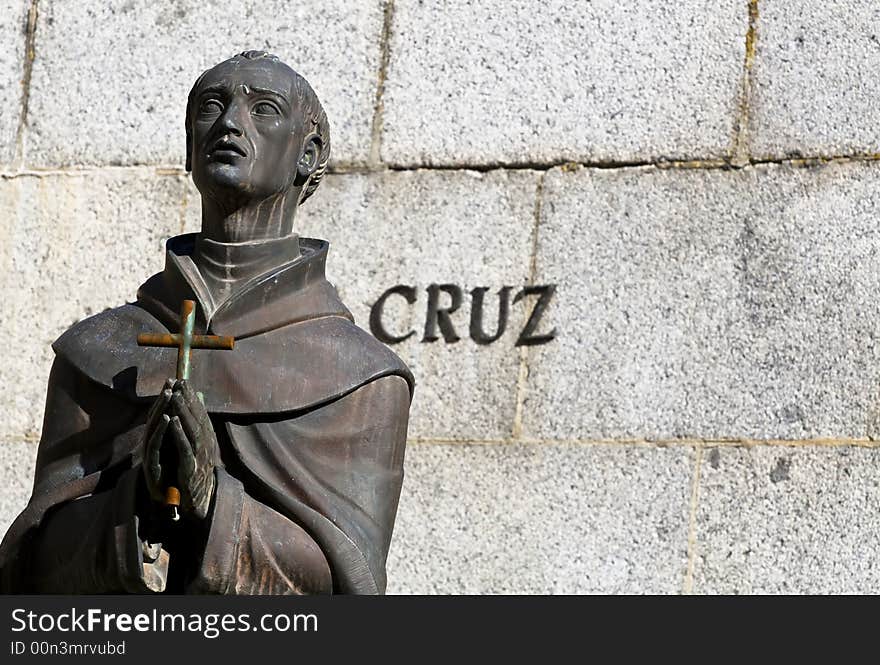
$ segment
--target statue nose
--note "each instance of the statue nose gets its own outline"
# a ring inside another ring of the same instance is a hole
[[[242,124],[234,108],[230,108],[222,117],[220,121],[221,126],[228,131],[228,132],[238,136],[242,135]]]

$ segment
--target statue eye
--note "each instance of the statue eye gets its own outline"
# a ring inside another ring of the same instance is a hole
[[[200,112],[206,114],[218,114],[223,112],[223,105],[218,99],[206,99],[201,102],[200,108]]]
[[[253,112],[255,115],[268,116],[280,115],[280,111],[276,105],[270,102],[262,101],[256,104],[253,108]]]

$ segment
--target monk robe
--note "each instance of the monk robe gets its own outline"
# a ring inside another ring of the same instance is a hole
[[[32,497],[0,544],[0,587],[6,593],[208,593],[227,594],[384,593],[385,566],[403,475],[404,448],[414,379],[399,357],[357,326],[324,274],[328,243],[294,236],[258,243],[223,245],[190,234],[168,240],[165,269],[140,287],[136,302],[100,313],[73,326],[56,341]],[[175,349],[138,347],[135,338],[141,332],[178,332],[180,304],[185,298],[197,301],[196,333],[235,336],[233,351],[193,350],[190,384],[202,394],[221,449],[211,510],[203,523],[173,522],[146,494],[142,468],[145,422],[149,408],[175,368]]]

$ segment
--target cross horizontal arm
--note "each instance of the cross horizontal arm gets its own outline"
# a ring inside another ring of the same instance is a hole
[[[179,348],[184,340],[180,334],[160,333],[142,333],[137,336],[137,343],[139,346],[162,347],[172,347]],[[230,336],[196,335],[192,336],[191,348],[198,349],[232,350],[234,347],[234,337]]]

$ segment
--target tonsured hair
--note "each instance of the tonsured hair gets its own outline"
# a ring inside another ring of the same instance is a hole
[[[305,136],[315,133],[323,143],[318,166],[303,188],[300,198],[300,203],[306,200],[317,188],[326,172],[330,154],[330,127],[326,114],[316,94],[306,79],[284,63],[276,56],[265,51],[249,50],[238,54],[215,66],[240,59],[254,60],[265,59],[282,64],[293,73],[292,98],[291,103],[301,112],[304,122]],[[187,152],[186,159],[186,170],[191,171],[191,156],[192,136],[191,117],[195,102],[196,91],[206,74],[214,67],[201,73],[188,94],[185,119]]]

